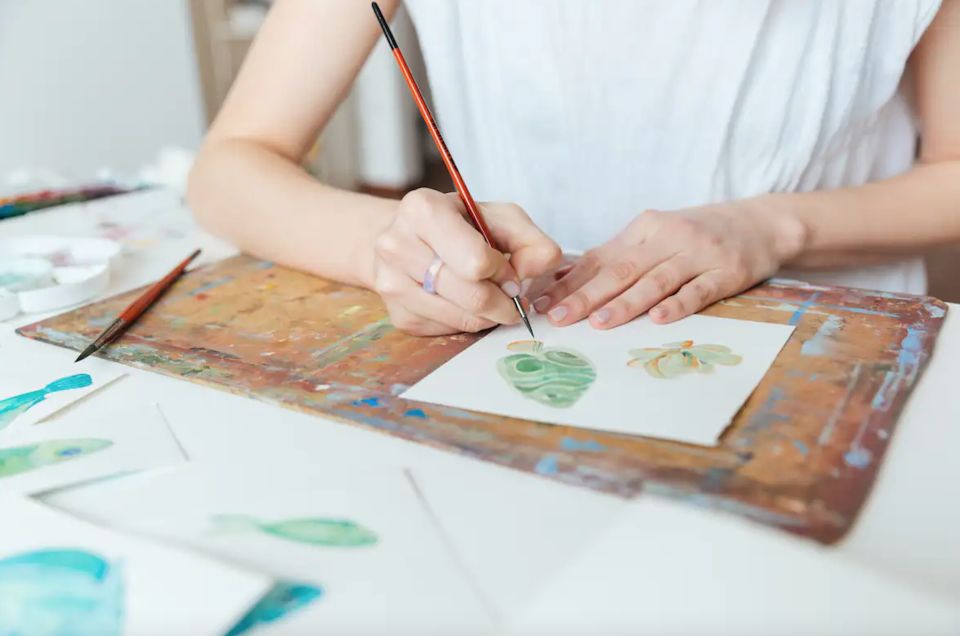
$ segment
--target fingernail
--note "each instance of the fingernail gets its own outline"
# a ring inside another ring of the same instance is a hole
[[[538,313],[544,313],[549,306],[550,302],[550,298],[544,295],[536,299],[533,304],[535,309]]]
[[[529,289],[533,282],[532,279],[526,278],[521,281],[520,288],[520,295],[525,297],[529,290]]]
[[[561,305],[552,309],[548,314],[551,319],[555,321],[560,321],[567,315],[568,311],[566,307]]]
[[[610,321],[611,313],[608,309],[602,309],[596,312],[595,312],[593,317],[595,322],[600,325],[603,325]]]
[[[666,310],[660,307],[656,307],[650,311],[651,317],[655,319],[662,319],[666,317]]]
[[[507,281],[501,284],[501,288],[508,297],[512,298],[518,296],[520,293],[520,288],[519,284],[513,281]]]

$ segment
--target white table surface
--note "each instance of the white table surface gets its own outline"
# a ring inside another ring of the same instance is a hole
[[[627,501],[401,440],[135,369],[96,398],[77,402],[64,417],[88,418],[109,401],[110,409],[156,401],[192,461],[371,464],[411,468],[460,556],[510,633],[720,633],[865,633],[960,634],[960,461],[955,460],[960,444],[960,305],[950,309],[931,362],[903,413],[873,491],[854,530],[839,544],[829,548],[717,512],[699,510],[648,495]],[[168,240],[126,257],[123,273],[114,279],[109,294],[155,279],[199,243],[209,261],[230,254],[232,250],[196,229],[186,237]],[[0,223],[0,237],[37,232],[89,234],[80,205]],[[82,514],[82,500],[101,485],[47,497],[49,503]],[[37,320],[37,316],[23,317],[0,324],[0,342],[12,336],[13,327]],[[26,364],[25,360],[6,359],[0,345],[0,364]]]

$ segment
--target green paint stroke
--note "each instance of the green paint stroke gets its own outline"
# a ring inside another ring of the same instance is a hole
[[[693,373],[712,373],[717,365],[732,366],[740,364],[742,357],[731,352],[730,348],[722,345],[708,344],[695,345],[692,339],[680,342],[669,343],[658,348],[652,347],[629,350],[631,359],[627,364],[632,367],[643,367],[650,376],[661,379],[670,379]]]
[[[525,397],[555,408],[568,408],[577,402],[596,380],[597,374],[594,365],[584,355],[569,349],[546,347],[538,340],[511,342],[506,348],[514,353],[498,360],[497,367],[500,374],[508,383]]]
[[[298,518],[272,522],[262,521],[252,516],[240,515],[216,515],[211,519],[220,531],[248,531],[252,530],[267,534],[289,541],[315,546],[340,547],[362,547],[375,545],[378,541],[377,533],[353,521],[338,519],[316,518]]]
[[[8,448],[0,448],[0,479],[13,476],[33,470],[75,459],[101,451],[112,446],[112,442],[108,440],[87,438],[89,439],[80,439],[50,440],[24,446]]]

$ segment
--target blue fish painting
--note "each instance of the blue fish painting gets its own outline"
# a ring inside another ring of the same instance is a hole
[[[51,394],[64,391],[88,387],[93,383],[91,376],[87,374],[78,374],[57,379],[40,389],[0,400],[0,430],[2,430],[17,418],[31,408],[42,402]]]
[[[239,636],[265,624],[275,623],[284,619],[290,614],[300,610],[321,598],[323,594],[323,588],[314,585],[289,581],[279,581],[264,596],[227,634],[227,636]]]
[[[111,564],[102,557],[82,549],[70,548],[52,548],[22,553],[0,560],[0,636],[119,636],[123,633],[124,611],[124,587],[119,566]]]

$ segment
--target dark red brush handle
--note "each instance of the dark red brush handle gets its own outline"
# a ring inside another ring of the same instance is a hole
[[[152,286],[119,314],[119,319],[125,322],[131,322],[135,320],[154,303],[159,296],[180,276],[188,265],[200,254],[200,250],[198,249],[180,263],[170,272]]]

